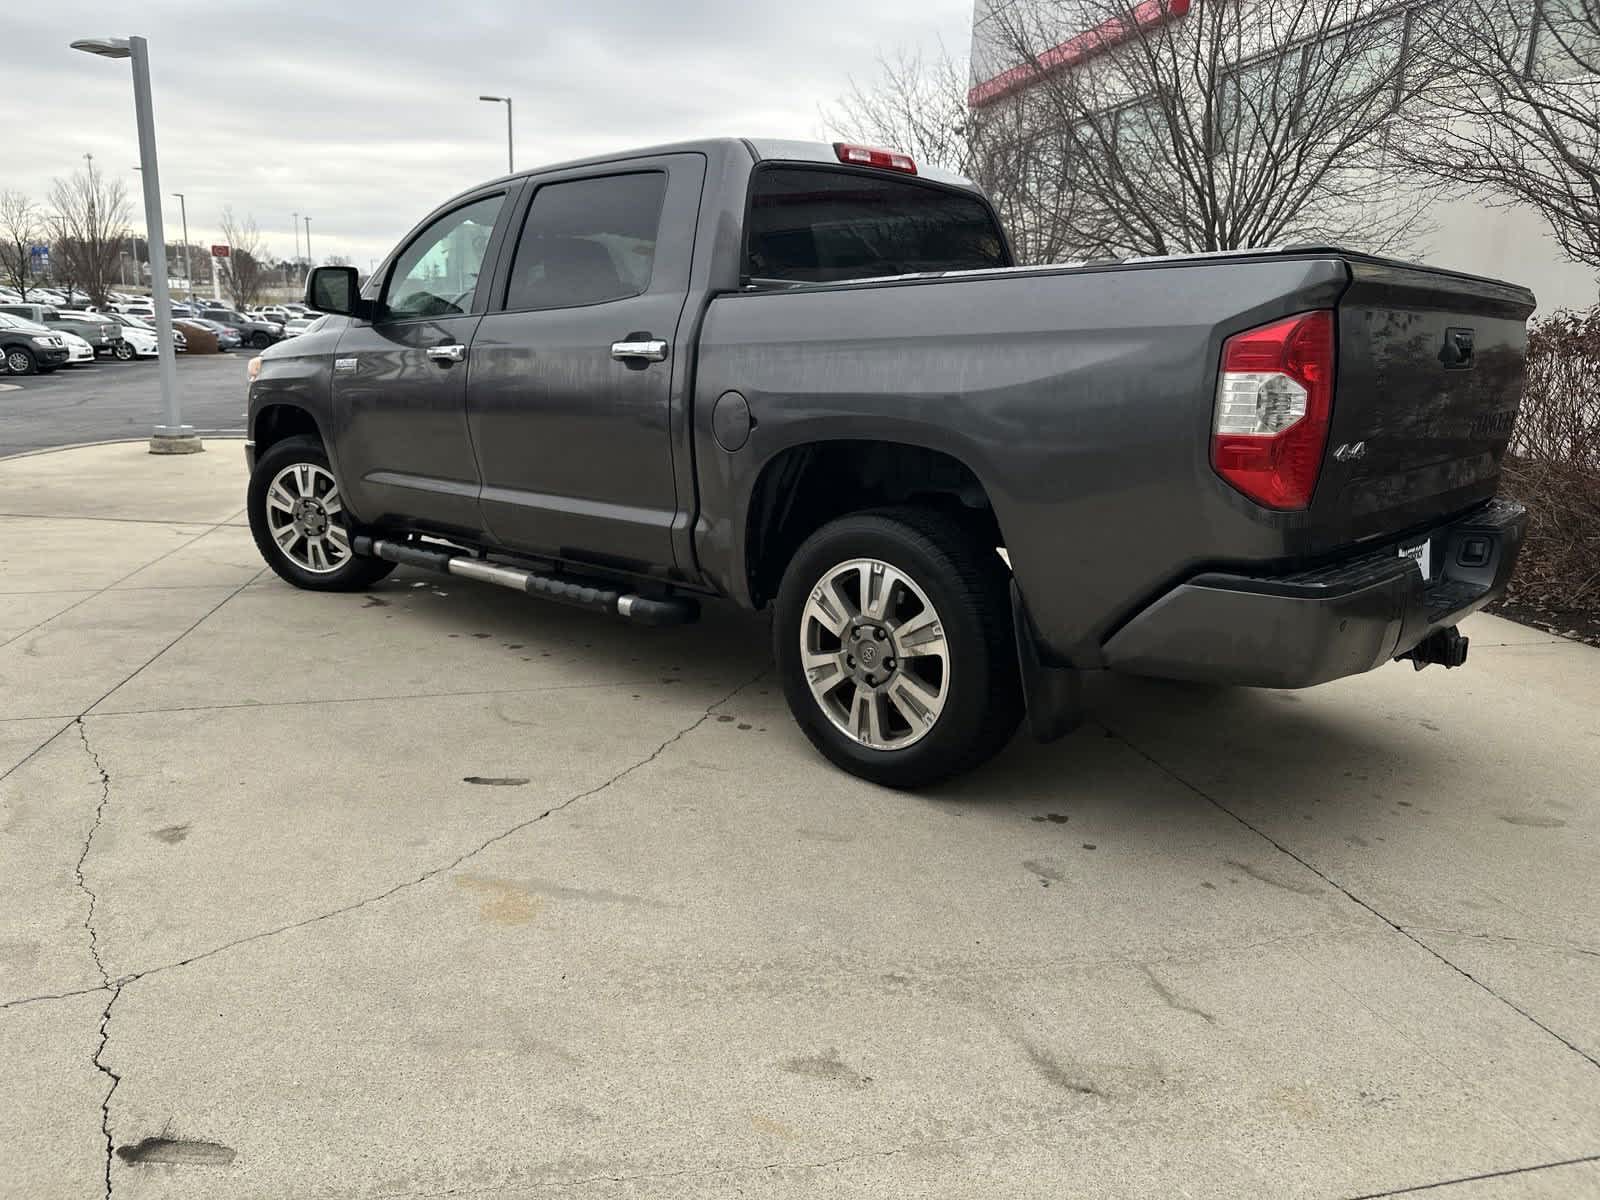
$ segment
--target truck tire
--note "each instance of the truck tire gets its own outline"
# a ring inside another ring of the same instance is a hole
[[[826,758],[849,772],[884,786],[909,789],[927,786],[976,767],[1000,751],[1016,728],[1023,710],[1006,572],[994,548],[962,521],[935,510],[907,507],[852,514],[824,526],[803,543],[788,565],[776,598],[774,626],[775,654],[786,699],[801,729]]]
[[[274,444],[257,460],[248,485],[247,510],[253,537],[264,560],[282,578],[298,588],[317,591],[359,591],[371,586],[394,570],[394,563],[355,555],[350,546],[347,511],[342,506],[339,487],[323,445],[313,437],[297,435]]]

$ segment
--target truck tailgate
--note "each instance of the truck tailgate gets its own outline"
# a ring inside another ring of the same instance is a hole
[[[1403,532],[1493,497],[1522,393],[1527,319],[1535,304],[1532,294],[1521,288],[1474,277],[1352,257],[1348,263],[1353,279],[1338,308],[1338,372],[1324,467],[1311,509],[1319,535],[1344,543]]]

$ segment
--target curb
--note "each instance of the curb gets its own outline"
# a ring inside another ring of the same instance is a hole
[[[7,455],[0,455],[0,462],[6,462],[18,459],[92,447],[136,443],[148,443],[149,435],[140,437],[115,438],[21,451]],[[209,440],[227,440],[242,441],[246,439],[243,431],[234,432],[230,431],[218,432],[197,431],[196,436]]]

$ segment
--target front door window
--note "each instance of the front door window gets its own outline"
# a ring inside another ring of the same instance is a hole
[[[429,318],[462,314],[470,311],[496,219],[505,196],[495,195],[478,200],[440,217],[412,241],[395,263],[383,304],[383,316],[390,320]]]

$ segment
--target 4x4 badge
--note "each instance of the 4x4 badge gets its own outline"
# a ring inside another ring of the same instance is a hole
[[[1363,458],[1366,452],[1366,445],[1364,441],[1342,444],[1334,451],[1333,458],[1341,463],[1355,461]]]

